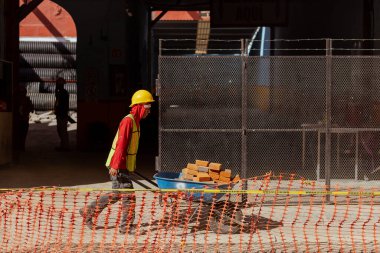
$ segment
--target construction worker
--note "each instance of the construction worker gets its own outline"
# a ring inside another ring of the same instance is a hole
[[[129,114],[122,119],[119,126],[106,162],[106,166],[109,170],[111,180],[113,189],[133,189],[133,185],[131,180],[129,174],[134,172],[136,168],[136,156],[138,148],[140,133],[140,120],[146,118],[150,112],[151,104],[154,100],[152,94],[145,90],[138,90],[132,97],[131,109]],[[136,200],[133,192],[121,192],[116,190],[112,193],[101,196],[99,198],[80,210],[80,214],[84,217],[86,225],[90,228],[93,228],[92,218],[100,213],[108,204],[113,204],[122,198],[122,217],[119,232],[125,235],[127,228],[129,233],[135,232],[135,225],[133,224],[135,213],[135,206]]]
[[[34,106],[29,96],[27,96],[27,92],[26,88],[21,84],[18,88],[18,92],[15,101],[15,111],[14,109],[15,116],[15,120],[16,124],[15,127],[17,135],[15,144],[17,153],[25,151],[25,144],[28,131],[29,127],[29,123],[30,113],[34,111]]]
[[[57,151],[69,151],[69,138],[67,128],[68,121],[69,103],[69,95],[68,91],[64,87],[67,81],[63,78],[59,77],[56,81],[56,85],[55,96],[56,98],[54,106],[54,112],[56,116],[57,124],[57,130],[60,140],[60,145],[54,149]]]

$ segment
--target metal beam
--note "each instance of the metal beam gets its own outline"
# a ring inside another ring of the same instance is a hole
[[[146,4],[151,7],[152,12],[153,11],[163,10],[176,11],[193,11],[210,10],[211,0],[145,0]]]
[[[44,1],[42,0],[33,0],[28,3],[25,3],[19,7],[18,16],[18,21],[19,23],[31,13],[36,7]]]
[[[165,14],[169,11],[165,10],[161,12],[154,20],[150,22],[149,27],[150,28],[152,28]]]

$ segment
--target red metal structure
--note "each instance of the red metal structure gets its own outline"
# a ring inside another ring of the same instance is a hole
[[[57,4],[51,1],[42,1],[39,5],[32,9],[27,12],[26,11],[22,12],[22,10],[26,10],[27,7],[23,8],[25,0],[20,0],[20,13],[28,13],[25,17],[19,15],[19,19],[23,18],[20,23],[20,37],[77,37],[76,27],[74,22],[70,14],[63,8]],[[31,5],[35,0],[25,6]],[[33,5],[28,7],[34,7]]]

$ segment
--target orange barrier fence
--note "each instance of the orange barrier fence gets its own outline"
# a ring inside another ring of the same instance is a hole
[[[190,190],[186,191],[170,190],[124,190],[117,192],[105,189],[48,188],[7,190],[0,193],[0,252],[266,252],[270,251],[289,252],[301,251],[312,252],[380,252],[380,189],[357,189],[338,186],[327,191],[323,186],[290,176],[286,178],[269,176],[247,180],[248,190],[244,190],[241,183],[228,190]],[[100,207],[105,196],[113,204]],[[89,218],[86,214],[91,214],[91,223]],[[121,201],[114,201],[120,197]]]

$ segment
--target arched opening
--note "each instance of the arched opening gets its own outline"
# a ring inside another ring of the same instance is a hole
[[[19,76],[19,89],[26,89],[27,95],[32,102],[34,108],[29,121],[29,130],[25,141],[21,134],[17,134],[17,131],[26,131],[22,129],[16,129],[16,154],[22,152],[24,149],[29,150],[55,149],[53,148],[60,145],[60,139],[56,128],[57,122],[54,113],[55,93],[56,89],[55,81],[59,78],[63,78],[67,81],[64,87],[69,92],[69,116],[74,120],[68,123],[69,146],[73,148],[76,146],[77,96],[77,86],[76,51],[77,33],[76,26],[72,17],[63,7],[51,1],[43,1],[35,9],[20,22],[20,42],[19,47],[20,53]],[[26,3],[24,0],[19,0],[20,6]]]

